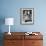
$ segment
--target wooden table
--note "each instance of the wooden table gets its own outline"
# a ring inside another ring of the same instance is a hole
[[[43,46],[43,35],[39,32],[34,32],[32,33],[37,33],[39,35],[25,35],[26,32],[11,32],[11,35],[8,35],[6,31],[4,34],[4,46]]]

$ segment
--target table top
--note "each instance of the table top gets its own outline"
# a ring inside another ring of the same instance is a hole
[[[26,32],[11,32],[11,35],[9,35],[6,31],[4,34],[4,38],[7,39],[30,39],[28,40],[33,39],[43,39],[43,35],[39,32],[31,32],[33,33],[28,35],[24,33],[28,33]],[[37,34],[39,35],[35,35],[35,33]]]

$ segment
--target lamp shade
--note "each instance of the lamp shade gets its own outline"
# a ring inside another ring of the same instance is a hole
[[[5,18],[5,25],[14,25],[14,18]]]

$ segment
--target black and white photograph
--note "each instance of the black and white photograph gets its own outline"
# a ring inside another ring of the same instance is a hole
[[[32,12],[34,12],[34,8],[21,8],[20,11],[21,17],[20,15],[21,19],[20,21],[22,25],[23,24],[33,24],[34,22],[33,23],[34,19],[33,21],[34,17],[34,13]]]

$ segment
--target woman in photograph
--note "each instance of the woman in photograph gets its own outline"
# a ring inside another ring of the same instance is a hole
[[[24,10],[23,13],[23,19],[25,22],[29,22],[32,21],[31,18],[32,15],[30,10]]]

